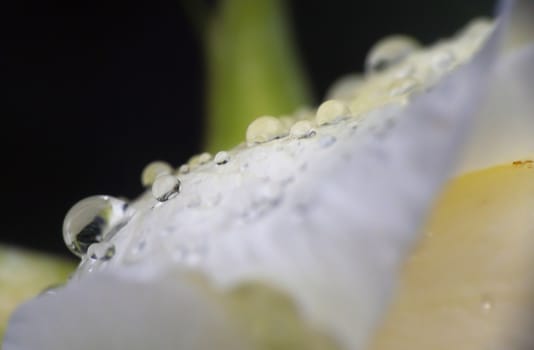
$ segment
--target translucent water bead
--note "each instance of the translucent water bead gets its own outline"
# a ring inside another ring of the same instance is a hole
[[[176,176],[168,174],[164,174],[156,178],[152,186],[152,194],[158,201],[163,202],[168,200],[174,197],[179,193],[181,184],[180,180]]]
[[[168,174],[172,173],[173,169],[169,163],[162,161],[155,161],[148,164],[143,170],[141,177],[142,186],[147,187],[153,184],[155,180],[159,175]]]
[[[125,201],[109,196],[101,195],[99,196],[92,196],[84,199],[75,204],[67,213],[63,223],[63,237],[66,245],[71,252],[80,257],[86,254],[88,249],[92,244],[101,242],[110,238],[126,222],[128,217],[127,212],[128,205]]]
[[[315,136],[316,132],[311,122],[307,120],[302,120],[297,122],[291,127],[290,132],[290,136],[296,138],[305,138]]]
[[[95,260],[99,260],[106,261],[112,259],[115,254],[115,247],[112,243],[108,242],[102,242],[100,243],[95,243],[89,246],[88,251],[87,249],[87,254],[91,259]]]
[[[335,99],[349,101],[356,97],[359,89],[361,89],[364,84],[363,77],[357,74],[354,74],[342,77],[335,81],[329,89],[326,95],[327,99]]]
[[[230,157],[230,155],[225,151],[221,151],[217,153],[214,158],[214,162],[218,165],[222,165],[227,163],[229,161]]]
[[[350,116],[351,112],[349,108],[346,104],[341,101],[337,100],[328,100],[321,104],[318,108],[315,121],[316,121],[317,125],[321,125],[334,123],[342,119]]]
[[[272,116],[263,116],[254,120],[248,127],[246,133],[246,140],[249,145],[271,141],[271,140],[282,137],[286,135],[288,131],[280,119]]]
[[[414,39],[408,36],[402,35],[392,35],[379,40],[370,50],[365,61],[365,69],[367,73],[380,71],[384,70],[402,61],[411,54],[420,48],[420,44]]]
[[[212,159],[212,155],[208,152],[203,152],[203,153],[192,156],[187,163],[188,169],[188,171],[192,170],[198,167],[207,163]]]

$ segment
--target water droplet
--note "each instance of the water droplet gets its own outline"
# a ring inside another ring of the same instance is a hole
[[[432,66],[434,70],[439,73],[443,73],[448,71],[454,66],[455,60],[454,54],[450,50],[441,50],[434,54],[432,58]]]
[[[341,78],[334,82],[327,92],[327,99],[350,100],[355,97],[359,89],[363,86],[364,82],[363,78],[359,75],[353,74]]]
[[[400,79],[393,82],[390,86],[389,94],[393,97],[405,95],[415,90],[418,84],[417,80],[413,78],[407,77],[409,78]]]
[[[338,121],[351,115],[349,107],[344,103],[338,100],[328,100],[321,104],[317,110],[316,119],[316,123],[319,125],[334,123]]]
[[[221,165],[225,164],[229,161],[230,157],[227,151],[219,151],[215,156],[214,160],[217,165]]]
[[[281,116],[279,119],[281,122],[285,130],[289,130],[291,127],[295,122],[296,121],[295,118],[294,118],[290,116]]]
[[[305,107],[301,107],[296,110],[293,115],[293,118],[298,121],[299,120],[303,120],[307,119],[310,120],[314,118],[316,113],[316,109],[306,106]]]
[[[412,64],[405,64],[400,67],[394,73],[394,77],[398,79],[406,78],[411,76],[415,74],[416,72],[416,67]]]
[[[494,301],[492,297],[490,295],[484,294],[481,298],[481,307],[483,312],[488,313],[494,308]]]
[[[212,155],[208,152],[205,152],[194,156],[190,158],[187,165],[189,166],[189,170],[195,169],[199,166],[207,163],[212,159]]]
[[[147,187],[153,184],[155,180],[159,175],[168,174],[172,173],[173,169],[169,164],[163,161],[155,161],[150,163],[143,169],[141,177],[142,186]]]
[[[470,21],[464,29],[460,31],[459,35],[462,40],[475,44],[479,44],[489,33],[492,29],[494,25],[492,19],[482,18],[476,18]]]
[[[312,137],[317,134],[311,122],[307,120],[302,120],[297,122],[291,127],[290,131],[290,135],[295,138],[303,138]]]
[[[370,50],[366,58],[365,67],[366,72],[375,72],[384,70],[402,61],[411,54],[419,49],[420,45],[415,39],[404,35],[393,35],[382,39],[375,44]]]
[[[116,251],[115,247],[112,243],[108,242],[102,242],[96,243],[90,245],[87,251],[87,255],[94,260],[100,260],[105,261],[110,260],[114,256]]]
[[[336,142],[336,138],[333,136],[330,135],[326,135],[322,137],[318,140],[320,147],[324,148],[328,147]]]
[[[96,243],[109,239],[126,223],[129,217],[127,203],[113,197],[107,196],[93,196],[84,199],[75,204],[67,213],[63,223],[63,237],[67,247],[76,255],[80,257],[85,255],[90,245]]]
[[[178,169],[178,173],[181,174],[185,174],[189,173],[190,169],[188,164],[182,164]]]
[[[172,175],[162,175],[157,177],[155,181],[152,186],[152,194],[158,201],[163,202],[175,197],[179,193],[180,189],[181,182],[176,176]]]
[[[263,116],[254,120],[248,127],[246,133],[246,140],[249,145],[271,141],[271,140],[285,136],[287,134],[287,130],[284,126],[282,122],[277,118],[272,116]]]

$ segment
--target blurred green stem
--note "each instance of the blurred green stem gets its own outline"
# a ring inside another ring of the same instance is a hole
[[[278,115],[292,113],[297,107],[310,104],[310,96],[307,83],[297,54],[289,24],[287,4],[286,0],[221,0],[214,14],[206,24],[204,47],[207,67],[208,100],[207,107],[207,122],[204,143],[208,151],[214,152],[232,147],[243,140],[247,125],[258,116],[267,114]]]

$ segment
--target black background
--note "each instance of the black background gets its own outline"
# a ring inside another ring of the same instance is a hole
[[[180,0],[170,1],[120,2],[104,1],[77,2],[67,1],[16,2],[12,5],[0,4],[1,124],[1,209],[0,242],[68,254],[62,240],[61,227],[64,214],[77,200],[93,194],[107,194],[133,198],[142,191],[139,178],[142,169],[150,160],[163,159],[178,165],[201,149],[204,80],[201,48],[181,7]],[[295,0],[290,2],[301,56],[312,82],[317,102],[332,81],[343,74],[360,70],[368,48],[383,35],[401,32],[415,36],[425,43],[452,34],[474,16],[492,14],[492,0],[343,1]]]

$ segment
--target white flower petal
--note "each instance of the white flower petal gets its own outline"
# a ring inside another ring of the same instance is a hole
[[[458,173],[462,173],[534,156],[534,140],[532,136],[534,128],[534,10],[534,2],[528,0],[516,1],[516,7],[511,7],[511,2],[505,2],[502,8],[510,12],[509,25],[504,33],[504,43],[497,63],[489,81],[489,90],[484,102],[477,113],[476,124],[474,135],[470,139],[469,146],[458,168]]]
[[[534,156],[534,139],[533,135],[534,125],[534,44],[520,50],[507,54],[498,62],[490,83],[489,92],[485,102],[480,110],[474,134],[470,141],[470,145],[459,168],[458,173],[464,173],[469,171],[488,167]]]
[[[116,255],[109,261],[85,261],[73,281],[55,295],[43,296],[22,307],[10,322],[4,350],[39,349],[80,349],[71,342],[92,343],[90,348],[122,349],[157,348],[203,349],[213,345],[212,339],[222,343],[214,348],[225,349],[223,342],[232,331],[221,327],[224,319],[217,306],[185,284],[173,271],[186,268],[201,273],[218,288],[228,291],[246,282],[256,281],[272,286],[294,299],[304,317],[318,330],[327,333],[347,349],[362,349],[386,307],[395,286],[398,270],[409,252],[434,198],[449,175],[467,137],[495,55],[498,36],[496,31],[470,62],[453,72],[430,91],[414,97],[407,106],[396,104],[383,107],[358,120],[346,119],[317,128],[317,136],[301,139],[287,138],[229,151],[231,161],[222,165],[207,163],[181,177],[181,194],[160,205],[147,193],[132,205],[138,212],[111,240],[116,248]],[[39,333],[38,342],[26,339],[31,332]]]

